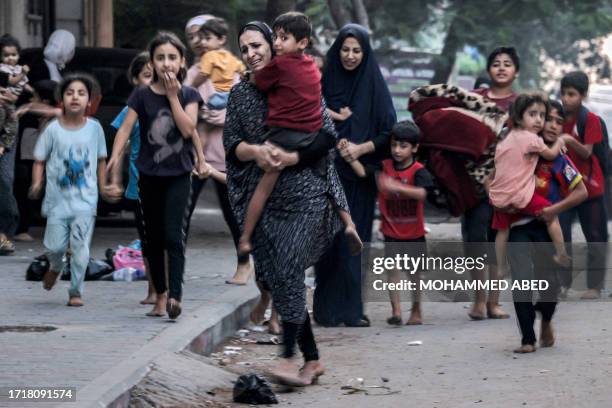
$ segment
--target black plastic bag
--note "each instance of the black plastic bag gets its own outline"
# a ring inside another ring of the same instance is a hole
[[[26,272],[26,280],[31,281],[42,281],[44,275],[49,269],[49,262],[46,256],[44,254],[35,258],[33,262],[29,266]]]
[[[233,389],[233,398],[234,402],[250,404],[277,404],[278,402],[276,397],[271,388],[269,383],[263,378],[255,374],[246,374],[239,377]]]
[[[97,260],[90,258],[87,268],[84,281],[88,281],[99,280],[103,277],[113,272],[114,269],[104,261]],[[71,280],[71,273],[70,256],[68,259],[61,276],[61,280]]]

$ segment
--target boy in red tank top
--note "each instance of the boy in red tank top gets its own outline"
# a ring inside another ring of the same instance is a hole
[[[383,160],[382,169],[377,178],[379,193],[379,205],[382,223],[380,229],[385,238],[385,257],[393,257],[407,246],[388,243],[411,243],[408,250],[410,256],[419,257],[426,254],[426,246],[424,220],[424,201],[427,196],[428,189],[433,188],[433,178],[423,165],[417,162],[415,156],[418,149],[419,129],[412,121],[403,121],[395,124],[391,132],[391,159]],[[402,325],[402,317],[399,290],[389,291],[392,310],[392,316],[386,321],[392,325]],[[413,301],[410,317],[406,324],[411,325],[422,324],[422,317],[419,290],[413,292]],[[389,282],[400,282],[399,270],[389,271]],[[411,280],[416,281],[418,286],[420,271],[411,272]]]

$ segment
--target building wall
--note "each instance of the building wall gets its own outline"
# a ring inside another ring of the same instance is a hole
[[[75,37],[77,46],[113,46],[113,18],[112,0],[0,0],[0,34],[9,33],[18,39],[23,48],[43,46],[50,33],[56,29],[64,29],[71,32]]]

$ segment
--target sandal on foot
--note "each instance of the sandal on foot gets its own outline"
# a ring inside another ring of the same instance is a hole
[[[398,326],[402,325],[402,320],[400,317],[396,316],[392,316],[387,319],[387,323],[390,325]]]
[[[168,315],[169,318],[174,320],[175,319],[181,314],[182,310],[179,302],[173,299],[171,299],[167,302],[166,307],[166,311]]]
[[[12,242],[8,239],[4,239],[0,240],[0,256],[9,255],[14,253],[15,251],[15,246],[13,242]]]

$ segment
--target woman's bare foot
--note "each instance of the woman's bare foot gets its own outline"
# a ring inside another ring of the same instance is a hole
[[[361,252],[363,248],[363,244],[358,234],[354,224],[346,227],[344,232],[346,237],[350,253],[353,256],[357,255]]]
[[[524,354],[529,353],[535,352],[536,350],[535,346],[530,344],[526,344],[514,350],[514,353]]]
[[[252,245],[249,239],[241,237],[238,244],[238,255],[241,256],[247,255],[251,253],[252,249]]]
[[[158,294],[157,297],[156,302],[153,308],[150,312],[146,313],[147,316],[154,317],[162,317],[166,315],[165,311],[167,300],[167,293],[162,293],[164,294]]]
[[[147,297],[139,302],[140,304],[145,305],[151,304],[152,305],[156,304],[156,301],[157,297],[155,292],[154,292],[147,294]]]
[[[572,267],[571,266],[571,257],[570,257],[566,254],[560,253],[562,254],[557,254],[553,255],[553,259],[555,263],[566,268]]]
[[[277,381],[282,384],[300,387],[310,385],[312,381],[307,381],[301,376],[297,365],[290,360],[285,358],[281,358],[277,364],[270,370],[270,375]]]
[[[547,322],[543,320],[541,321],[540,344],[541,347],[553,347],[555,340],[554,333],[551,321]]]
[[[317,360],[313,360],[305,363],[304,365],[300,370],[300,376],[303,380],[311,385],[317,383],[319,377],[325,373],[325,368],[322,363]]]
[[[253,270],[250,260],[246,262],[241,264],[239,263],[233,278],[225,281],[228,284],[242,285],[246,285],[250,277]]]

